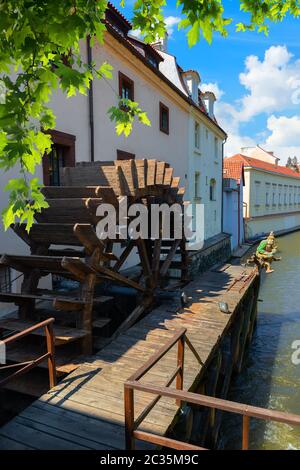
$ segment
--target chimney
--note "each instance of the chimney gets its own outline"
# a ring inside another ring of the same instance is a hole
[[[163,38],[159,38],[155,43],[151,43],[151,44],[155,49],[160,51],[163,52],[167,52],[168,48],[168,33],[166,32]]]
[[[191,70],[186,71],[182,72],[182,76],[186,85],[187,89],[188,87],[189,94],[192,99],[197,105],[199,104],[198,93],[200,82],[201,80],[199,75],[197,71]]]
[[[202,98],[205,104],[209,117],[214,118],[214,104],[216,100],[216,98],[213,92],[207,91],[202,94]]]

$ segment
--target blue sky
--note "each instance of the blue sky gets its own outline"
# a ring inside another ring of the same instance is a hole
[[[202,38],[196,46],[189,48],[183,31],[178,31],[176,22],[180,16],[180,10],[176,8],[176,1],[167,0],[165,15],[173,25],[168,47],[170,53],[175,55],[179,64],[185,69],[195,68],[200,74],[203,88],[210,84],[219,96],[216,106],[216,114],[219,121],[229,135],[228,143],[226,149],[228,155],[239,151],[241,146],[253,145],[258,142],[270,150],[274,150],[284,163],[287,157],[297,155],[300,161],[300,42],[299,38],[300,20],[289,18],[278,24],[271,24],[268,36],[254,32],[236,33],[234,23],[246,20],[246,16],[239,9],[239,0],[224,0],[225,14],[234,18],[233,25],[229,27],[229,37],[223,38],[216,33],[211,46]],[[123,11],[127,18],[131,18],[133,0],[127,0],[127,6]]]

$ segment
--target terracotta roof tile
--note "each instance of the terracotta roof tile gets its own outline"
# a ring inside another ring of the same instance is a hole
[[[263,161],[255,158],[249,157],[241,154],[237,154],[233,156],[224,159],[224,165],[229,165],[232,163],[240,164],[240,166],[256,168],[261,170],[268,171],[285,176],[296,178],[300,178],[300,174],[291,169],[284,166],[276,165],[269,163]]]
[[[244,166],[243,162],[235,161],[231,161],[227,158],[224,159],[223,168],[223,178],[230,178],[234,179],[238,181],[239,185],[241,180],[242,179],[244,183]]]

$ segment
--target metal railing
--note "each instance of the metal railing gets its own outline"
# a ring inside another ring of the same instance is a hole
[[[32,360],[14,364],[0,366],[0,372],[20,367],[22,367],[0,381],[0,387],[4,385],[14,378],[27,372],[47,359],[48,363],[49,383],[50,389],[56,385],[56,374],[55,351],[53,327],[54,318],[50,318],[46,320],[36,324],[20,332],[6,338],[2,342],[6,346],[16,341],[29,335],[40,328],[45,328],[46,343],[47,349],[46,353]]]
[[[194,393],[182,390],[183,386],[184,356],[184,345],[187,344],[199,362],[203,365],[200,357],[186,335],[186,329],[184,328],[177,331],[169,341],[125,382],[124,387],[125,421],[125,444],[127,450],[134,450],[136,439],[148,442],[165,447],[181,450],[208,450],[201,447],[152,433],[138,430],[139,426],[160,399],[162,397],[174,398],[179,406],[183,402],[195,404],[201,406],[233,413],[239,414],[243,416],[242,430],[242,450],[248,450],[249,444],[250,417],[254,418],[273,421],[293,425],[300,425],[300,415],[257,407],[199,394]],[[164,386],[157,386],[147,383],[140,383],[139,380],[178,342],[177,366]],[[134,415],[134,390],[156,395],[156,397],[146,407],[136,419]],[[170,389],[169,387],[176,377],[176,389]]]

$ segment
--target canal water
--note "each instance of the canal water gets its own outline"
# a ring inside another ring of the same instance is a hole
[[[292,355],[295,350],[291,347],[295,341],[300,339],[300,231],[277,239],[280,255],[283,260],[272,264],[276,272],[267,275],[263,273],[259,298],[263,301],[258,303],[258,317],[257,326],[243,371],[233,382],[228,399],[238,402],[300,414],[300,365],[293,364]],[[293,427],[284,424],[268,422],[252,419],[250,431],[250,449],[300,449],[300,427]],[[220,448],[231,449],[241,448],[241,417],[225,413],[223,421],[220,438]]]

